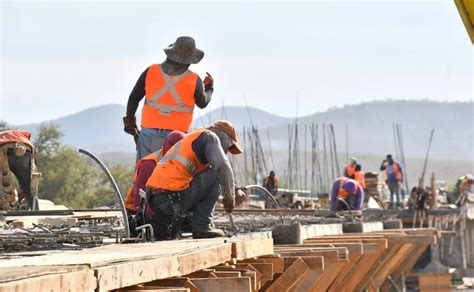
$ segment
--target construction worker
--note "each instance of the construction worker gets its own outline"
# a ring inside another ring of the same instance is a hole
[[[456,203],[458,206],[462,206],[468,197],[469,193],[470,195],[472,185],[474,185],[474,179],[471,178],[471,176],[465,176],[465,177],[460,184],[459,189],[459,196],[456,201]]]
[[[387,154],[385,161],[384,159],[380,167],[380,171],[385,171],[385,181],[389,189],[390,195],[390,208],[394,208],[395,206],[394,198],[396,195],[397,205],[403,206],[404,194],[402,194],[402,201],[400,201],[400,184],[403,183],[403,177],[402,168],[399,162],[393,159],[391,154]]]
[[[269,174],[269,175],[264,177],[263,186],[266,189],[273,195],[275,196],[277,194],[278,190],[278,178],[273,170],[271,170]]]
[[[344,202],[340,201],[343,200],[350,206],[351,210],[361,210],[363,205],[364,199],[364,192],[362,188],[358,182],[353,179],[350,179],[346,177],[340,177],[334,181],[331,193],[331,211],[336,211],[347,210],[347,207]]]
[[[355,168],[357,164],[357,158],[353,157],[354,158],[351,158],[349,165],[346,166],[344,170],[344,176],[350,178],[354,179]]]
[[[226,155],[227,151],[233,154],[242,153],[242,149],[238,143],[236,130],[229,121],[220,120],[207,129],[196,130],[186,135],[183,139],[173,146],[159,162],[147,182],[149,190],[150,204],[154,212],[152,220],[157,227],[158,239],[175,239],[178,235],[183,217],[192,211],[192,233],[194,238],[224,237],[224,231],[213,228],[213,215],[214,205],[222,193],[224,209],[230,214],[236,205],[240,205],[245,199],[245,193],[240,189],[235,189],[233,172]]]
[[[361,170],[361,165],[356,163],[355,170],[353,177],[354,175],[354,180],[356,180],[364,190],[366,189],[365,176],[365,172]]]
[[[471,175],[469,174],[462,176],[458,178],[454,187],[454,189],[452,201],[455,202],[457,201],[461,193],[460,189],[461,185],[466,179],[470,179],[471,177]]]
[[[140,205],[141,199],[140,194],[140,190],[146,190],[146,183],[153,171],[159,161],[167,151],[186,135],[180,131],[172,131],[165,139],[163,146],[161,149],[150,154],[141,159],[136,165],[135,169],[134,182],[133,186],[129,190],[125,202],[125,206],[129,215],[129,224],[132,234],[136,235],[135,227],[145,224],[141,218],[135,218],[136,222],[132,221],[132,215],[137,215],[138,212],[144,212],[145,221],[149,222],[152,216],[152,211],[148,203],[145,207],[145,210],[141,210]]]
[[[26,203],[26,208],[30,209],[37,208],[34,204],[34,197],[38,190],[40,174],[37,170],[35,158],[36,151],[34,146],[30,140],[31,136],[29,132],[20,130],[9,130],[0,132],[0,180],[3,184],[0,184],[0,209],[5,210],[24,207],[24,203]],[[17,179],[20,187],[19,191],[15,190],[11,173],[13,173]]]
[[[182,36],[164,50],[167,57],[163,63],[151,65],[141,74],[128,99],[126,115],[123,119],[125,132],[132,135],[135,139],[137,152],[137,161],[149,154],[156,151],[162,147],[165,137],[173,130],[188,132],[192,123],[194,107],[205,108],[211,100],[213,89],[214,80],[208,73],[203,82],[196,73],[188,70],[190,64],[197,64],[204,56],[204,52],[196,48],[194,38]],[[141,117],[141,132],[137,127],[135,115],[140,102],[145,95],[145,100]]]

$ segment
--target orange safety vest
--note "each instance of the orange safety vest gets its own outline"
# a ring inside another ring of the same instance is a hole
[[[147,182],[147,187],[155,189],[162,189],[172,191],[180,191],[188,188],[194,176],[208,168],[208,164],[202,164],[192,149],[192,144],[200,135],[208,130],[204,129],[200,129],[187,134],[183,139],[174,145],[158,163]]]
[[[402,177],[401,171],[400,171],[398,162],[394,161],[393,160],[392,168],[393,166],[393,170],[395,173],[397,181],[401,181]],[[388,161],[385,165],[385,180],[389,179],[388,178],[388,168],[389,166]]]
[[[365,179],[365,173],[362,171],[356,171],[354,174],[354,180],[356,180],[364,190],[366,188]]]
[[[194,96],[198,75],[188,70],[181,75],[171,76],[163,72],[161,65],[155,64],[148,68],[145,83],[145,102],[142,112],[142,127],[159,129],[176,130],[187,132],[191,125],[193,117],[193,112],[195,104]]]
[[[139,160],[140,161],[136,164],[134,176],[134,182],[137,180],[138,172],[141,166],[145,161],[152,160],[157,164],[162,157],[162,149],[158,150],[160,151],[153,152]],[[125,201],[125,208],[131,210],[136,211],[136,210],[138,206],[135,206],[134,199],[134,185],[128,190],[127,195]]]
[[[339,180],[340,183],[337,197],[339,198],[342,197],[344,199],[348,197],[349,195],[349,194],[346,190],[342,188],[344,182],[345,182],[350,179],[346,177],[341,177]],[[356,191],[360,184],[356,181],[355,180],[356,184]]]
[[[345,170],[345,174],[346,174],[351,177],[352,176],[354,175],[355,171],[355,165],[351,165],[353,164],[346,166]]]

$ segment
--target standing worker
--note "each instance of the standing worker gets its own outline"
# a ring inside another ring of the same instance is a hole
[[[41,174],[37,171],[35,155],[37,151],[30,140],[31,136],[29,132],[20,130],[9,130],[0,132],[0,183],[0,209],[6,210],[14,208],[17,201],[11,172],[17,178],[20,189],[18,193],[18,201],[17,205],[21,208],[26,201],[27,209],[32,209],[39,207],[34,205],[34,197],[38,190],[39,179]]]
[[[192,212],[192,230],[193,238],[201,238],[222,237],[226,234],[221,230],[213,227],[213,216],[214,206],[221,194],[223,195],[223,204],[226,212],[231,213],[236,205],[240,205],[245,199],[245,193],[240,189],[234,189],[234,177],[232,169],[226,155],[227,151],[233,154],[242,153],[242,149],[238,143],[235,127],[228,121],[220,120],[208,129],[200,129],[187,134],[183,139],[173,146],[157,165],[147,183],[149,190],[150,204],[154,213],[152,220],[156,226],[159,239],[175,239],[178,235],[184,216]]]
[[[335,212],[336,211],[346,210],[347,206],[343,203],[339,200],[342,199],[350,206],[351,210],[361,210],[363,205],[364,199],[364,192],[362,188],[356,180],[350,179],[346,177],[340,177],[334,181],[331,193],[331,211]]]
[[[263,186],[266,189],[273,195],[277,195],[278,189],[278,178],[273,170],[271,170],[269,174],[269,175],[264,177]]]
[[[362,171],[361,166],[360,164],[357,164],[355,168],[354,176],[354,180],[356,180],[365,191],[366,188],[365,177],[365,173],[366,172]]]
[[[473,186],[474,184],[474,179],[471,178],[471,176],[465,176],[465,177],[461,182],[459,188],[459,197],[457,198],[456,203],[458,206],[462,206],[468,198],[471,191],[472,184]]]
[[[137,156],[137,162],[145,156],[160,149],[166,136],[173,130],[188,132],[192,123],[194,107],[205,108],[211,100],[214,80],[208,73],[203,82],[196,73],[188,70],[190,64],[197,64],[204,56],[204,52],[196,48],[195,40],[190,37],[182,36],[164,50],[167,57],[163,63],[151,65],[141,74],[128,99],[126,115],[123,119],[125,132],[133,136],[136,142]],[[145,95],[145,100],[141,117],[141,131],[138,130],[135,116],[139,103]]]
[[[355,168],[357,164],[357,158],[353,157],[352,157],[350,161],[349,165],[346,166],[344,170],[344,175],[345,177],[354,179]]]
[[[402,201],[400,201],[400,183],[403,183],[403,179],[402,168],[400,165],[400,163],[393,159],[391,154],[387,154],[385,161],[384,159],[380,167],[380,171],[385,171],[385,181],[389,189],[390,193],[390,204],[391,208],[395,208],[394,196],[396,196],[397,201],[397,205],[403,207],[404,196],[402,193]]]

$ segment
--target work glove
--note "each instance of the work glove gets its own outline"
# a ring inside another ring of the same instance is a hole
[[[205,77],[203,82],[205,90],[207,90],[213,88],[214,80],[212,76],[207,72],[206,73],[206,77]]]
[[[139,132],[138,128],[136,124],[136,118],[134,117],[125,116],[124,118],[123,116],[124,130],[125,132],[133,136],[135,141],[135,143],[137,143]]]
[[[223,204],[224,208],[227,213],[232,213],[235,206],[235,200],[234,198],[230,199],[225,199],[224,197]]]
[[[235,198],[236,206],[240,206],[241,205],[248,200],[248,195],[245,188],[236,188],[235,191]]]

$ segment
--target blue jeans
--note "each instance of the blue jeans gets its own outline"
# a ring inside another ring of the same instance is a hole
[[[139,135],[136,147],[137,152],[136,163],[142,158],[146,156],[151,153],[158,151],[163,145],[164,141],[167,136],[172,130],[155,129],[149,128],[142,128]]]

